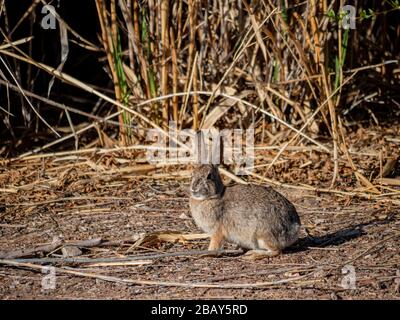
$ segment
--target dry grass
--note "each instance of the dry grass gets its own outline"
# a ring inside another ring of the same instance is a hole
[[[310,135],[330,135],[333,146],[321,146],[331,150],[334,165],[333,186],[339,170],[338,156],[347,154],[338,125],[344,113],[354,108],[364,106],[376,118],[367,103],[389,103],[389,109],[395,110],[399,105],[396,90],[398,43],[389,40],[400,29],[396,19],[399,11],[395,4],[389,1],[375,7],[363,2],[358,3],[356,30],[342,29],[343,14],[340,10],[341,1],[310,1],[293,3],[266,1],[236,1],[224,4],[217,1],[140,1],[122,0],[109,2],[96,0],[95,4],[98,20],[99,44],[88,41],[69,25],[62,16],[56,15],[59,27],[69,33],[69,41],[87,49],[89,57],[93,51],[102,52],[105,56],[99,59],[112,82],[114,97],[62,71],[62,65],[53,67],[32,58],[32,37],[27,35],[22,39],[13,39],[14,31],[23,27],[30,15],[47,2],[41,0],[32,2],[15,26],[10,26],[5,18],[2,30],[4,43],[0,48],[0,53],[3,57],[1,69],[11,64],[46,74],[98,97],[112,110],[114,105],[117,112],[103,116],[88,116],[91,125],[82,131],[77,128],[71,115],[82,112],[69,108],[62,109],[59,117],[67,119],[71,134],[62,137],[58,142],[74,139],[76,147],[83,147],[82,136],[88,129],[96,129],[99,136],[97,144],[105,146],[138,144],[145,138],[143,131],[132,128],[169,128],[169,121],[174,120],[180,128],[214,126],[221,128],[254,126],[257,130],[256,142],[268,144],[276,133],[288,127],[293,130],[286,137],[291,145],[301,142],[303,136],[310,140]],[[10,114],[15,114],[31,124],[33,111],[40,120],[36,126],[46,125],[58,134],[56,122],[47,123],[46,116],[39,113],[26,96],[35,97],[29,90],[23,90],[24,84],[33,82],[31,78],[23,79],[17,69],[3,72],[1,84],[11,98],[23,94],[23,113],[17,112],[10,104],[10,99],[5,99],[2,104],[7,103],[5,124],[11,132],[19,120],[10,118]],[[377,79],[387,79],[383,85],[361,90],[360,77],[369,72]],[[118,117],[119,139],[110,138],[103,128],[105,123],[115,125],[114,117]],[[3,1],[1,15],[7,18],[13,8]],[[43,102],[47,106],[61,103],[54,98]],[[10,92],[4,84],[17,85],[18,89]],[[48,142],[45,147],[55,146],[55,142]],[[28,102],[31,110],[24,108]]]

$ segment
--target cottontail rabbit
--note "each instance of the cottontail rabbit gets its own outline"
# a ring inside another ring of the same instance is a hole
[[[197,225],[204,231],[210,234],[211,238],[209,250],[221,250],[224,240],[232,242],[244,248],[253,249],[247,252],[248,258],[272,257],[280,254],[282,250],[298,240],[300,225],[300,219],[293,204],[282,195],[270,187],[265,187],[251,184],[245,185],[224,186],[218,171],[217,165],[203,164],[194,166],[190,187],[190,206],[192,215]]]

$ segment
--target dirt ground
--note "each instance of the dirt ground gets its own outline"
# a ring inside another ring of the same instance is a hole
[[[61,298],[74,299],[145,299],[206,298],[312,299],[316,298],[333,299],[396,299],[400,297],[396,280],[396,271],[400,270],[399,238],[393,237],[395,230],[400,231],[399,207],[377,204],[366,201],[355,201],[345,206],[341,205],[334,197],[286,193],[298,209],[303,225],[307,227],[311,237],[303,233],[298,244],[279,257],[256,261],[246,261],[239,255],[214,258],[192,256],[155,259],[151,264],[140,266],[94,267],[77,267],[81,271],[115,276],[121,278],[192,283],[213,283],[217,284],[270,282],[308,274],[304,279],[287,283],[246,289],[189,288],[149,285],[130,285],[61,274],[56,276],[56,289],[42,289],[43,274],[39,271],[1,266],[0,271],[1,282],[0,295],[1,299],[57,299]],[[30,214],[23,214],[16,219],[14,215],[19,213],[2,214],[1,251],[51,242],[53,236],[61,236],[65,239],[78,240],[99,237],[103,239],[116,240],[132,236],[132,234],[173,231],[184,233],[199,233],[189,216],[185,184],[175,183],[161,187],[150,180],[137,185],[137,191],[130,193],[131,200],[119,200],[118,204],[104,206],[105,210],[100,212],[76,209],[68,210],[68,204],[60,202],[35,208]],[[154,251],[172,252],[207,248],[207,239],[183,243],[160,242],[145,249],[137,249],[132,253],[137,254]],[[127,242],[114,246],[87,249],[85,256],[93,258],[122,256],[131,245]],[[342,285],[344,277],[342,273],[343,265],[354,265],[356,278],[356,289],[344,289]],[[111,196],[115,197],[124,194],[122,190]]]
[[[0,299],[212,299],[236,298],[249,299],[400,299],[400,207],[397,201],[399,188],[394,186],[388,197],[371,196],[369,200],[353,194],[341,186],[355,182],[352,177],[341,170],[337,189],[344,193],[276,187],[295,204],[303,224],[300,241],[278,257],[255,261],[244,260],[241,253],[228,253],[214,258],[191,254],[196,250],[206,250],[209,239],[203,238],[186,239],[183,235],[201,234],[191,219],[188,204],[189,171],[170,168],[169,172],[148,174],[149,166],[133,164],[122,155],[104,156],[66,154],[50,158],[32,158],[5,164],[0,171],[0,254],[4,255],[19,249],[27,249],[50,244],[55,240],[64,243],[51,251],[21,254],[14,260],[20,265],[0,264]],[[76,258],[100,259],[105,258],[143,257],[136,265],[73,263],[67,261],[55,263],[55,287],[47,286],[48,272],[40,269],[39,259],[50,258],[64,259],[60,247],[68,243],[101,237],[101,243],[80,247],[82,254]],[[321,167],[303,168],[300,173],[309,178],[309,184],[313,184],[313,176],[321,175]],[[305,152],[303,157],[287,157],[288,161],[319,162]],[[224,249],[235,250],[233,245],[227,244]],[[361,142],[358,152],[367,149]],[[180,251],[183,256],[167,256]],[[164,179],[172,174],[176,175],[174,179]],[[296,177],[294,170],[287,176]],[[329,165],[320,161],[323,169]],[[289,163],[288,168],[300,168]],[[320,181],[318,186],[326,186]]]

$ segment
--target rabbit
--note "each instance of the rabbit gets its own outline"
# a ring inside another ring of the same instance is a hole
[[[195,164],[193,171],[190,186],[190,208],[193,219],[199,228],[210,235],[210,242],[208,250],[213,251],[222,249],[225,240],[250,250],[245,254],[247,259],[258,259],[266,257],[273,257],[279,255],[283,249],[293,244],[298,240],[301,223],[294,205],[281,194],[271,188],[252,184],[242,185],[224,186],[219,173],[217,165],[209,164]]]

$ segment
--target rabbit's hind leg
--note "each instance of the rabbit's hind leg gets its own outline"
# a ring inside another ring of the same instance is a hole
[[[243,258],[247,260],[257,260],[269,257],[273,257],[277,256],[282,252],[278,248],[272,245],[266,243],[268,242],[261,238],[260,238],[258,239],[257,240],[258,248],[246,252]]]

